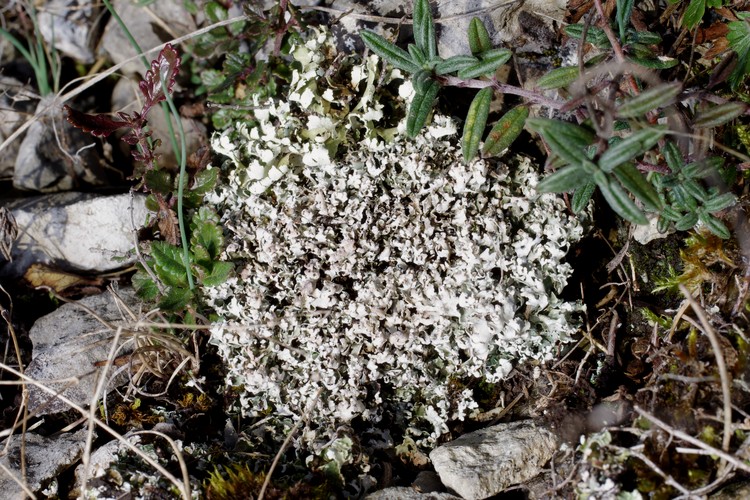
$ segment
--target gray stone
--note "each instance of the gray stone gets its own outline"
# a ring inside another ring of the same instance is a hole
[[[8,472],[0,468],[0,489],[3,499],[11,500],[28,498],[19,484],[24,480],[21,473],[21,455],[20,450],[22,439],[24,440],[26,463],[26,484],[32,492],[38,491],[45,487],[61,473],[78,461],[82,455],[86,439],[86,428],[74,433],[66,433],[50,438],[44,437],[31,433],[26,433],[25,436],[14,435],[10,438],[12,441],[7,453],[3,453],[0,462]],[[3,448],[8,443],[2,443]]]
[[[437,448],[430,453],[430,458],[444,485],[467,500],[482,499],[498,494],[510,486],[524,482],[539,474],[545,463],[550,459],[557,448],[557,440],[551,432],[535,425],[531,420],[504,424],[500,424],[467,434]]]
[[[426,493],[422,493],[411,487],[391,487],[373,493],[364,498],[367,500],[455,500],[460,498],[448,493],[440,493],[434,492]]]
[[[79,193],[60,193],[17,200],[6,203],[16,220],[19,234],[10,251],[14,261],[3,266],[0,274],[19,276],[33,263],[49,264],[64,270],[83,271],[108,271],[131,265],[136,258],[132,251],[135,244],[131,222],[131,196],[127,194],[103,196]],[[133,219],[136,229],[140,229],[145,223],[149,211],[145,208],[145,195],[136,195],[132,197]]]
[[[114,0],[112,4],[143,51],[147,51],[152,48],[179,36],[192,32],[197,29],[194,21],[181,0],[164,0],[140,5],[130,0]],[[138,54],[115,19],[110,19],[103,34],[101,45],[102,50],[107,53],[114,63],[118,64]],[[124,73],[144,75],[147,69],[140,60],[136,59],[125,65],[122,69]],[[154,58],[155,54],[146,58],[150,60]]]
[[[97,380],[103,369],[96,365],[107,360],[115,332],[98,321],[92,314],[76,304],[64,304],[57,310],[37,320],[29,333],[33,346],[32,360],[25,372],[29,377],[42,383],[83,408],[90,404],[97,385]],[[101,318],[115,327],[122,324],[124,312],[115,297],[110,291],[99,295],[84,298],[78,302],[93,311]],[[69,405],[35,385],[28,385],[28,411],[41,415],[60,413],[70,410]],[[117,294],[128,307],[138,312],[139,302],[131,288],[118,290]],[[121,336],[120,345],[128,338]],[[120,356],[124,351],[117,351]]]
[[[69,124],[64,118],[61,106],[54,101],[55,95],[44,97],[38,104],[34,121],[29,127],[20,145],[14,166],[13,183],[17,189],[45,192],[65,191],[87,186],[98,186],[111,183],[110,174],[103,166],[95,147],[96,139]]]
[[[90,64],[94,62],[95,58],[92,48],[96,41],[97,25],[96,21],[100,12],[99,3],[86,0],[49,0],[39,8],[37,17],[40,31],[45,41],[49,46],[81,63]]]

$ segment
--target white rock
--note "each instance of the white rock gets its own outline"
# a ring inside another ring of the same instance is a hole
[[[649,224],[645,225],[635,225],[633,232],[633,238],[640,244],[645,245],[654,240],[664,238],[675,232],[674,228],[670,228],[666,233],[660,233],[657,228],[659,216],[655,214],[648,214]]]
[[[48,0],[40,9],[37,17],[41,34],[47,44],[56,50],[84,64],[90,64],[94,62],[94,55],[92,46],[96,40],[95,34],[99,31],[95,20],[100,11],[99,3],[86,0]]]
[[[8,77],[0,76],[0,144],[17,129],[21,126],[28,116],[33,113],[36,105],[32,92],[18,80]],[[4,179],[12,177],[16,159],[23,135],[19,139],[15,140],[0,152],[0,178]]]
[[[29,198],[7,203],[14,216],[19,230],[19,236],[12,248],[13,262],[2,268],[3,274],[20,275],[33,263],[53,264],[57,267],[83,271],[108,271],[126,266],[135,262],[135,255],[131,254],[134,246],[133,229],[131,222],[131,196],[127,194],[107,196],[97,196],[78,193],[63,193]],[[136,228],[143,227],[149,211],[145,208],[145,196],[137,195],[132,198],[133,218]]]
[[[437,492],[422,493],[410,487],[391,487],[373,493],[364,498],[367,500],[454,500],[460,498],[448,493]]]
[[[505,424],[501,424],[464,435],[451,442],[437,448],[430,453],[430,458],[444,485],[466,499],[482,499],[498,494],[510,486],[529,480],[541,472],[541,468],[552,456],[557,447],[557,440],[553,434],[544,428],[538,427],[530,420]]]
[[[60,308],[36,321],[29,333],[33,346],[32,360],[24,373],[81,406],[88,407],[96,390],[97,378],[103,368],[96,367],[98,362],[106,361],[111,348],[111,341],[115,333],[104,326],[88,312],[76,304],[64,304]],[[114,296],[110,291],[102,294],[81,299],[80,304],[94,311],[102,319],[114,325],[123,324],[123,315]],[[68,411],[70,406],[51,394],[34,385],[29,384],[29,411],[41,415],[58,413]],[[137,310],[139,302],[133,290],[129,288],[116,292],[129,308]],[[120,344],[125,341],[128,337],[121,337]],[[45,382],[53,380],[58,382]]]
[[[43,437],[29,432],[23,437],[25,447],[26,471],[25,479],[30,490],[37,491],[81,458],[86,439],[86,428],[74,433],[65,433],[52,438]],[[0,490],[2,498],[6,500],[22,500],[28,498],[18,484],[24,480],[20,468],[20,457],[21,435],[15,435],[10,438],[12,442],[8,450],[0,458]],[[3,442],[1,446],[5,447],[8,442]]]

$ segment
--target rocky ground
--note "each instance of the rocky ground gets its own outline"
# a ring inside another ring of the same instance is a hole
[[[551,296],[570,306],[533,356],[502,359],[509,365],[501,380],[470,376],[476,345],[456,356],[441,392],[373,384],[351,398],[404,397],[402,389],[428,399],[442,393],[445,418],[383,401],[379,425],[360,415],[330,425],[344,410],[316,414],[315,403],[342,397],[316,386],[297,407],[245,390],[257,368],[251,354],[239,365],[228,356],[240,327],[277,340],[277,366],[293,366],[303,341],[278,332],[338,322],[309,315],[304,322],[258,325],[248,319],[254,298],[242,297],[237,281],[279,272],[273,259],[253,261],[258,252],[243,226],[251,212],[269,224],[289,216],[304,234],[304,192],[271,209],[245,201],[234,208],[225,196],[235,185],[283,196],[281,179],[298,152],[305,162],[322,142],[355,164],[368,162],[347,134],[371,132],[369,110],[395,130],[405,114],[398,75],[369,73],[368,64],[346,59],[366,51],[358,33],[364,26],[388,35],[402,23],[399,42],[411,40],[411,8],[400,2],[226,2],[160,1],[145,6],[122,0],[112,5],[154,65],[144,65],[114,16],[102,5],[72,0],[14,1],[0,9],[0,306],[4,347],[0,392],[3,423],[0,483],[5,498],[119,498],[125,494],[145,498],[586,498],[744,498],[748,487],[748,273],[746,112],[701,133],[711,134],[706,149],[723,156],[734,176],[726,189],[737,197],[734,206],[716,213],[732,233],[723,239],[700,224],[689,231],[658,232],[655,226],[629,224],[598,194],[579,217],[570,212],[572,196],[538,199],[527,210],[519,194],[502,220],[515,234],[497,242],[500,254],[510,246],[531,249],[543,239],[524,245],[517,226],[542,204],[576,236],[548,236],[563,229],[546,227],[543,236],[567,251],[540,280],[548,290],[570,268],[566,287]],[[575,65],[584,51],[562,28],[601,11],[613,21],[629,1],[452,2],[434,6],[441,57],[470,53],[466,33],[475,14],[490,27],[493,45],[512,49],[514,58],[491,78],[514,89],[492,100],[491,118],[528,97],[531,116],[583,116],[581,110],[544,108],[545,103],[579,99],[573,84],[541,92],[537,80],[555,67]],[[750,10],[742,1],[730,7],[695,0],[635,6],[628,21],[637,32],[659,32],[662,41],[624,43],[628,56],[647,49],[672,65],[650,68],[649,78],[684,82],[685,93],[712,86],[712,103],[747,102],[747,86],[728,84],[729,67],[745,64],[734,23]],[[285,141],[285,165],[272,155],[256,183],[242,184],[232,165],[248,163],[228,132],[258,108],[257,101],[285,96],[314,113],[324,100],[334,125],[322,133],[279,104],[279,120],[256,113],[250,122],[265,131],[263,141],[247,132],[247,145],[283,139],[284,126],[299,122],[307,131],[299,151]],[[515,189],[491,176],[497,166],[509,180],[529,164],[541,175],[550,149],[528,126],[500,162],[478,171],[451,170],[446,189],[455,192],[459,178],[470,193],[490,184],[498,191]],[[465,116],[475,90],[458,86],[444,90],[417,157],[446,154],[460,164],[458,139],[436,137]],[[319,54],[326,65],[306,100],[305,76],[294,76]],[[154,95],[171,92],[180,122],[167,123]],[[329,26],[333,42],[319,43],[310,55],[289,51],[321,35],[318,27]],[[309,290],[318,315],[338,309],[314,283]],[[533,321],[537,312],[528,296],[507,321]],[[373,101],[391,95],[394,103],[360,109],[354,105],[364,87]],[[639,160],[642,169],[663,165],[662,142]],[[693,104],[687,97],[671,126],[686,128]],[[290,387],[325,378],[324,367],[288,382]],[[334,283],[340,296],[365,293],[349,280]],[[277,311],[294,302],[295,289],[287,296],[274,289]],[[198,264],[185,273],[181,250],[187,247]],[[496,268],[496,282],[510,281],[518,270]],[[362,72],[362,87],[347,87],[353,67]],[[613,50],[586,44],[587,59]],[[62,106],[111,118],[81,118]],[[174,45],[181,70],[162,46]],[[146,130],[137,120],[153,104]],[[186,159],[181,167],[179,138],[185,138]],[[181,237],[184,213],[191,238]],[[391,277],[385,264],[371,273]],[[382,326],[398,315],[383,311]],[[607,109],[607,102],[591,100],[587,105]],[[563,330],[574,323],[575,334],[566,339]],[[412,172],[409,186],[418,186],[419,174]],[[472,217],[488,217],[489,204]],[[357,212],[351,199],[342,213]],[[703,4],[694,26],[685,27]],[[406,242],[422,241],[416,231]]]

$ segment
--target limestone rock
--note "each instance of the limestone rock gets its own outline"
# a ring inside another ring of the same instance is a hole
[[[83,429],[75,433],[65,433],[52,438],[43,437],[32,433],[26,433],[25,436],[13,435],[9,450],[0,457],[0,487],[3,499],[10,500],[21,500],[28,498],[17,481],[23,481],[21,474],[20,453],[21,441],[24,440],[26,461],[26,483],[31,491],[37,491],[47,486],[49,482],[80,459],[86,439],[87,430]]]
[[[0,144],[26,120],[27,115],[33,113],[36,106],[32,92],[18,80],[0,75]],[[0,154],[0,178],[4,179],[12,177],[16,159],[23,134],[19,139],[12,141]]]
[[[48,387],[81,406],[86,407],[90,404],[97,385],[97,379],[102,369],[96,364],[107,359],[115,332],[106,327],[80,306],[75,304],[65,304],[57,310],[37,320],[29,333],[33,346],[32,360],[24,373],[33,379],[40,381],[58,380],[56,382],[43,382]],[[100,318],[114,325],[123,324],[123,313],[117,300],[110,291],[99,295],[84,298],[78,302],[94,311]],[[42,415],[60,413],[70,410],[70,406],[53,395],[34,385],[29,385],[29,411]],[[117,294],[128,307],[137,311],[139,302],[133,289],[120,289]],[[121,345],[126,337],[120,340]]]
[[[97,26],[96,21],[100,11],[99,3],[86,0],[48,0],[40,9],[37,17],[40,31],[46,43],[58,51],[84,64],[91,64],[95,59],[92,47],[96,40]]]
[[[422,493],[411,487],[392,487],[378,491],[367,496],[365,500],[450,500],[458,499],[460,498],[448,493],[440,493],[434,492],[426,493]]]
[[[6,204],[16,219],[19,235],[11,249],[13,260],[1,268],[2,274],[20,276],[33,263],[50,264],[62,269],[84,271],[108,271],[132,264],[135,260],[132,250],[134,245],[133,230],[131,223],[131,196],[127,194],[105,196],[77,193],[62,193],[13,201]],[[145,206],[145,196],[137,195],[132,198],[133,218],[136,228],[142,227],[146,220],[148,212]]]
[[[554,435],[546,429],[536,426],[532,421],[522,421],[506,424],[500,424],[464,435],[451,442],[437,448],[430,453],[430,458],[444,485],[466,499],[483,499],[496,495],[512,485],[524,482],[539,474],[543,466],[552,456],[557,447],[557,441]]]

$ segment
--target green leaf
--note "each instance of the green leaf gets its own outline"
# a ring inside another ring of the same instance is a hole
[[[671,58],[664,56],[658,57],[627,57],[628,61],[646,68],[658,70],[671,68],[677,65],[680,61],[676,58]]]
[[[696,115],[693,121],[694,128],[710,128],[718,126],[728,122],[742,115],[748,108],[746,104],[739,102],[728,102],[723,104],[711,107],[707,109],[701,109]]]
[[[661,216],[670,221],[674,222],[679,220],[684,215],[679,211],[671,206],[668,205],[663,208],[661,212]]]
[[[645,207],[649,210],[657,212],[663,208],[663,204],[658,194],[654,188],[637,168],[630,163],[624,163],[614,169],[614,173],[622,185],[631,193],[642,202]]]
[[[435,58],[437,54],[435,28],[430,7],[428,0],[415,0],[414,4],[413,25],[414,37],[418,48],[426,55],[426,59],[431,59]]]
[[[724,223],[715,217],[707,214],[702,213],[699,217],[700,221],[714,234],[718,236],[723,239],[729,239],[731,235],[729,230]]]
[[[421,66],[413,60],[409,53],[397,47],[378,34],[368,30],[363,30],[360,35],[364,43],[370,50],[395,67],[410,73],[414,73],[420,70]]]
[[[164,194],[172,192],[173,186],[173,180],[170,172],[162,169],[153,169],[147,171],[144,175],[144,180],[145,184],[151,191]]]
[[[673,173],[679,172],[682,168],[684,164],[683,159],[681,153],[677,147],[672,141],[667,141],[662,149],[662,153],[664,156],[667,164]]]
[[[736,197],[731,193],[725,193],[720,195],[712,197],[704,203],[704,208],[707,212],[712,213],[717,212],[723,210],[736,203]]]
[[[558,120],[542,118],[532,118],[527,120],[527,126],[532,130],[540,134],[545,138],[550,135],[556,135],[564,137],[566,141],[571,141],[573,146],[584,148],[588,146],[595,140],[596,136],[591,130],[582,126],[571,123]]]
[[[168,286],[187,287],[188,283],[185,266],[183,259],[183,252],[181,248],[162,241],[154,241],[151,245],[151,255],[154,260],[154,269],[161,280]]]
[[[695,199],[700,201],[704,204],[708,199],[708,194],[706,190],[699,183],[693,179],[685,179],[682,183],[682,187]]]
[[[633,8],[634,0],[617,0],[616,5],[616,21],[618,25],[620,36],[620,40],[624,42],[626,38],[626,33],[630,20],[631,13]]]
[[[609,48],[611,45],[606,33],[600,28],[593,26],[589,26],[587,33],[586,42],[593,44],[598,48],[605,49]],[[581,23],[577,23],[566,26],[564,30],[567,35],[573,38],[580,40],[582,38],[584,25]]]
[[[413,44],[409,44],[407,48],[410,55],[414,61],[423,66],[427,63],[427,58],[423,51],[417,46]]]
[[[466,68],[470,67],[479,63],[479,59],[472,56],[455,56],[442,60],[435,65],[435,71],[437,75],[441,75],[456,72]]]
[[[689,212],[685,214],[679,219],[675,223],[675,228],[679,231],[684,231],[688,230],[692,228],[698,223],[699,217],[696,212]]]
[[[557,193],[564,192],[568,192],[574,189],[585,187],[590,181],[591,176],[579,165],[574,164],[566,166],[555,172],[544,177],[536,186],[537,191],[543,193],[553,192]]]
[[[191,221],[191,249],[196,255],[196,260],[204,260],[197,257],[200,249],[202,254],[210,261],[218,259],[224,244],[224,239],[222,229],[218,224],[219,220],[215,212],[206,206],[202,206],[193,217]]]
[[[657,221],[657,230],[660,234],[664,234],[668,231],[671,224],[670,221],[665,218],[661,216],[660,216]]]
[[[208,287],[217,286],[225,282],[233,270],[233,264],[230,262],[214,262],[210,273],[201,275],[199,275],[202,285]]]
[[[497,69],[499,67],[507,62],[513,54],[509,49],[493,49],[486,54],[488,55],[482,57],[481,61],[472,66],[459,70],[457,76],[463,79],[471,79],[482,75],[494,73]]]
[[[659,126],[657,127],[650,127],[638,130],[610,147],[600,156],[598,164],[600,168],[606,172],[610,172],[616,167],[631,160],[637,156],[646,152],[658,142],[667,132],[666,126]]]
[[[698,24],[702,19],[705,12],[706,0],[691,0],[690,3],[686,9],[681,23],[684,28],[690,30]]]
[[[730,48],[736,52],[738,57],[738,61],[736,66],[729,78],[732,90],[735,92],[744,81],[746,76],[750,70],[750,25],[747,21],[750,16],[750,12],[737,12],[736,14],[739,20],[728,23],[728,27],[729,31],[726,36],[729,43]]]
[[[628,39],[628,43],[638,43],[646,45],[658,45],[662,43],[662,37],[658,33],[647,31],[630,31]]]
[[[419,132],[423,126],[432,110],[434,103],[440,87],[435,80],[430,79],[422,85],[423,90],[420,92],[416,92],[409,109],[407,117],[407,133],[409,137],[415,137]]]
[[[496,155],[502,152],[519,136],[523,129],[526,120],[529,115],[529,108],[523,105],[519,105],[509,111],[499,120],[495,124],[488,135],[483,147],[483,153],[486,155]]]
[[[204,195],[210,192],[215,188],[218,178],[219,168],[202,169],[195,177],[193,181],[192,192],[199,195]]]
[[[489,108],[491,103],[493,92],[489,86],[480,90],[474,98],[469,108],[464,126],[462,140],[462,149],[464,161],[468,163],[475,157],[481,140],[489,113]]]
[[[475,17],[470,22],[468,33],[470,46],[472,54],[476,55],[491,49],[492,47],[492,43],[488,32],[482,21],[479,18]]]
[[[582,186],[576,189],[571,201],[571,207],[574,213],[580,213],[585,208],[592,196],[596,188],[596,183],[590,180]]]
[[[641,118],[651,111],[669,104],[681,93],[681,83],[670,83],[655,86],[629,99],[620,105],[617,111],[618,116],[622,118]]]
[[[625,219],[636,224],[643,225],[647,224],[648,220],[645,215],[635,204],[630,198],[624,189],[616,182],[602,182],[600,177],[597,184],[605,199],[611,208],[618,214]]]
[[[724,160],[720,157],[711,157],[700,161],[691,163],[682,167],[681,172],[684,177],[690,179],[700,179],[705,178],[719,170],[723,166]]]
[[[173,287],[168,290],[166,295],[161,300],[158,304],[159,308],[164,311],[175,312],[181,311],[185,309],[188,303],[192,300],[193,296],[192,292],[186,288],[179,288]]]
[[[132,276],[131,281],[132,285],[139,297],[147,301],[153,300],[158,296],[159,290],[156,284],[139,263],[137,272]]]
[[[580,76],[579,66],[567,66],[565,67],[555,68],[544,75],[537,80],[536,86],[541,89],[554,89],[566,87],[575,81]]]

